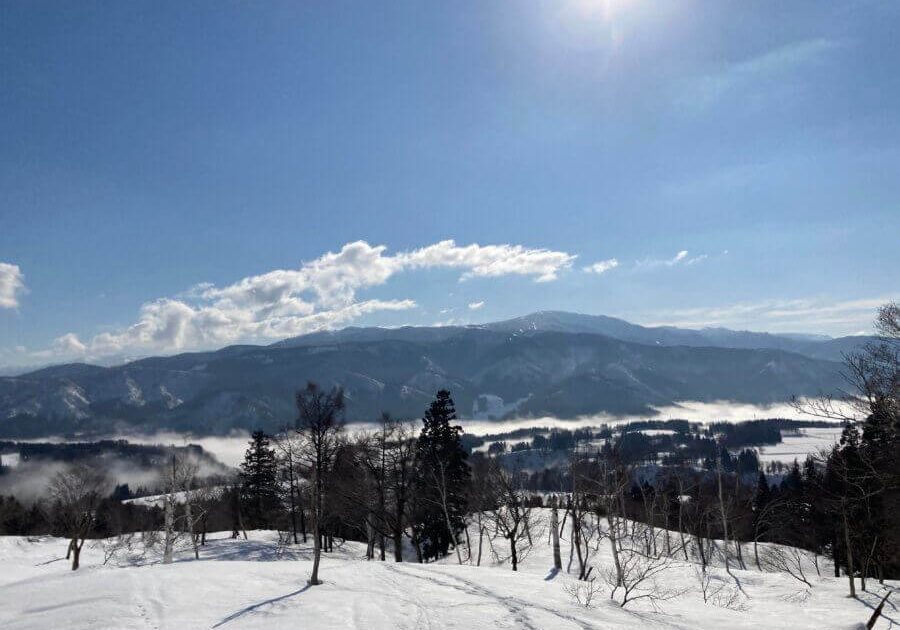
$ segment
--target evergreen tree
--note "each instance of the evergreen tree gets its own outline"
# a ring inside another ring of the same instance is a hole
[[[754,512],[760,513],[765,506],[772,500],[773,496],[766,475],[763,471],[759,471],[756,492],[754,497],[753,506]]]
[[[440,390],[423,417],[423,426],[417,444],[416,457],[418,476],[417,488],[420,499],[417,517],[417,530],[421,537],[423,557],[427,559],[437,558],[447,554],[451,544],[456,547],[459,533],[464,529],[467,503],[466,499],[470,475],[466,452],[461,441],[462,427],[453,423],[458,419],[449,390]]]
[[[242,511],[250,528],[269,528],[276,517],[279,504],[279,493],[277,475],[277,462],[274,448],[270,448],[270,439],[263,431],[259,430],[253,433],[243,461],[240,466],[241,488]]]

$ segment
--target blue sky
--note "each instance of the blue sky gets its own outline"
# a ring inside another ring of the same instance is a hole
[[[29,1],[0,3],[0,367],[78,359],[101,360],[273,339],[326,326],[477,323],[549,308],[613,315],[641,323],[844,334],[868,330],[876,304],[900,295],[900,77],[899,4],[892,2],[821,3],[671,2],[580,0],[517,2],[156,2],[54,3]]]

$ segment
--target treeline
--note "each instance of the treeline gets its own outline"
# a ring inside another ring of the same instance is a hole
[[[43,460],[62,462],[75,462],[100,457],[114,457],[125,460],[130,460],[137,465],[146,466],[156,466],[170,453],[171,447],[159,445],[147,445],[131,443],[124,439],[118,440],[101,440],[89,442],[70,442],[60,443],[0,441],[0,453],[18,453],[20,461]],[[177,448],[185,450],[191,457],[207,460],[211,464],[217,464],[216,460],[208,455],[200,445],[188,445]]]

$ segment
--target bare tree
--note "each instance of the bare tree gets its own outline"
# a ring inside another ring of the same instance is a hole
[[[385,455],[385,467],[386,503],[385,516],[387,527],[391,533],[395,562],[403,562],[403,538],[411,506],[415,474],[416,432],[410,424],[393,423],[388,429],[389,433]],[[421,556],[420,546],[414,538],[413,543],[418,555]],[[411,536],[415,538],[415,533],[411,531]]]
[[[498,501],[495,490],[491,482],[492,468],[492,462],[483,453],[475,453],[470,460],[472,481],[468,488],[468,505],[472,513],[472,518],[478,532],[478,538],[477,553],[475,561],[476,566],[480,566],[484,539],[490,519],[485,518],[486,513],[497,505]],[[472,561],[470,549],[469,560]],[[562,568],[560,563],[558,568]]]
[[[775,545],[767,548],[762,556],[762,565],[763,569],[787,574],[811,588],[812,584],[808,579],[805,573],[804,563],[807,559],[807,552],[797,548],[779,545]]]
[[[78,569],[80,564],[80,554],[86,538],[90,534],[95,522],[97,508],[102,498],[107,481],[103,473],[84,465],[74,465],[54,477],[50,484],[50,494],[57,510],[57,516],[64,532],[69,539],[67,558],[71,555],[73,571]]]
[[[517,571],[519,563],[533,546],[532,530],[532,508],[528,506],[527,498],[521,487],[520,476],[503,468],[496,460],[492,460],[491,481],[497,492],[497,504],[488,514],[495,531],[508,542],[510,553],[509,557],[513,571]]]
[[[197,525],[200,515],[197,511],[196,476],[200,466],[188,456],[173,450],[167,459],[161,471],[165,493],[163,497],[164,517],[163,564],[173,563],[175,545],[179,535],[177,509],[179,503],[183,505],[184,528],[187,532],[196,558],[199,558]]]
[[[300,523],[304,542],[306,542],[306,531],[298,484],[300,457],[302,450],[302,444],[297,434],[285,429],[275,437],[274,443],[282,474],[288,485],[288,501],[292,540],[294,544],[298,544],[298,511],[300,518]]]
[[[563,589],[578,605],[588,609],[593,608],[595,598],[604,590],[602,584],[592,579],[588,581],[572,581],[564,583]]]
[[[680,595],[682,591],[670,588],[660,581],[662,574],[672,567],[671,562],[668,558],[655,558],[649,557],[633,549],[625,548],[620,551],[621,572],[614,568],[607,570],[604,575],[605,581],[611,587],[610,598],[617,602],[623,608],[630,603],[641,600],[649,601],[655,608],[660,602],[672,599]]]
[[[618,585],[622,583],[623,578],[623,568],[620,558],[620,552],[627,527],[624,499],[625,490],[628,486],[630,475],[627,467],[618,460],[614,453],[611,457],[600,459],[592,469],[588,478],[592,486],[592,493],[596,498],[596,506],[598,518],[604,513],[608,523],[608,528],[605,535],[609,540],[611,553]]]
[[[551,500],[550,529],[550,533],[552,541],[552,545],[554,564],[554,569],[559,572],[562,568],[560,544],[560,538],[558,512],[558,498],[554,496]]]
[[[327,392],[311,381],[304,389],[299,391],[296,396],[296,403],[298,411],[297,430],[303,441],[301,459],[311,482],[312,501],[311,510],[314,545],[313,568],[308,582],[311,586],[321,584],[318,574],[322,548],[322,528],[326,513],[325,499],[328,479],[340,442],[340,438],[343,428],[344,393],[342,389],[336,387]]]
[[[590,482],[592,463],[584,451],[576,447],[571,454],[570,460],[571,494],[566,506],[566,515],[570,522],[571,546],[574,551],[578,561],[578,580],[588,580],[590,571],[589,564],[591,533],[590,523],[591,511],[588,488]]]

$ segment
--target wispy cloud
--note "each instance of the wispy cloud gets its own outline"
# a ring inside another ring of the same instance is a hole
[[[540,282],[552,281],[564,270],[571,267],[576,257],[567,253],[508,244],[459,246],[451,239],[415,250],[389,255],[383,245],[374,246],[364,241],[348,243],[337,252],[329,252],[294,269],[277,269],[264,274],[247,277],[225,287],[201,283],[171,298],[165,297],[143,304],[135,323],[125,329],[101,333],[86,341],[71,333],[58,337],[52,349],[40,353],[57,358],[91,358],[148,352],[165,352],[204,348],[244,340],[277,339],[335,327],[373,312],[407,310],[417,307],[416,301],[408,298],[358,300],[358,291],[385,284],[392,276],[404,271],[437,268],[460,269],[462,280],[476,277],[525,276]],[[470,309],[480,308],[484,302],[469,304]]]
[[[688,92],[679,100],[682,105],[702,108],[712,104],[729,94],[773,81],[778,81],[773,87],[783,87],[787,74],[825,57],[829,53],[842,46],[844,42],[821,38],[817,38],[793,42],[770,50],[743,60],[732,62],[717,70],[688,83]]]
[[[478,310],[484,307],[485,303],[485,301],[476,301],[478,302],[473,302],[468,304],[468,308],[471,310]]]
[[[675,257],[665,263],[665,264],[669,266],[673,266],[681,262],[687,258],[689,252],[686,250],[680,250],[675,256]]]
[[[635,267],[639,269],[649,269],[663,267],[674,267],[684,265],[693,265],[702,262],[708,258],[708,254],[702,254],[691,257],[689,250],[680,250],[671,258],[664,259],[654,258],[648,258],[636,261]]]
[[[600,275],[619,266],[619,261],[615,258],[600,261],[588,266],[583,267],[583,271]]]
[[[11,263],[0,262],[0,309],[11,309],[19,307],[19,297],[27,291],[24,282],[24,276],[19,266]]]
[[[756,302],[743,302],[724,305],[673,310],[663,313],[657,313],[646,318],[636,318],[644,324],[652,326],[667,325],[691,328],[724,327],[775,332],[825,332],[838,335],[858,334],[861,330],[872,335],[871,325],[878,307],[896,297],[885,296],[881,297],[839,301],[833,301],[821,298],[810,298],[787,300],[768,300]]]

